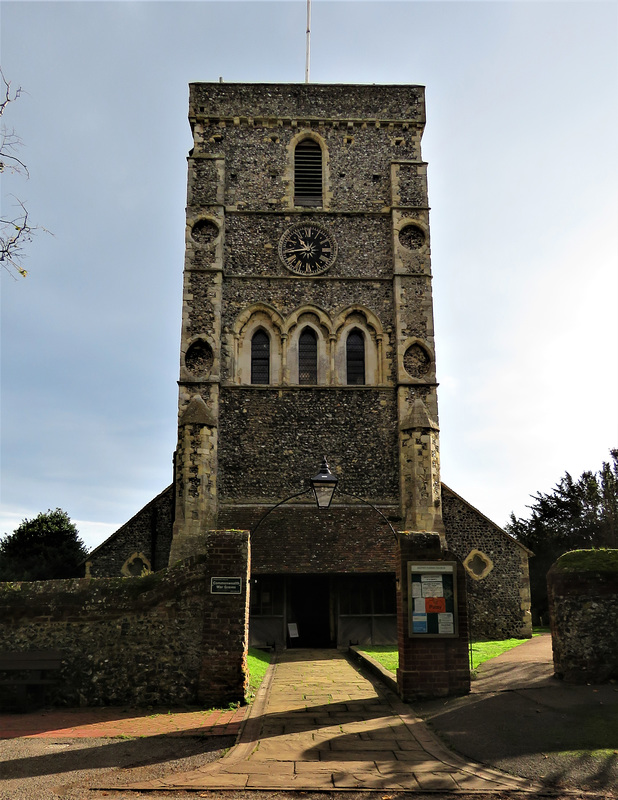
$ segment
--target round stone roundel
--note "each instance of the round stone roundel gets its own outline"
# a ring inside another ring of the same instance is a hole
[[[201,245],[205,245],[209,244],[215,240],[219,233],[219,228],[214,222],[208,219],[203,219],[197,221],[192,227],[191,232],[191,236],[195,242]]]
[[[202,340],[197,340],[190,345],[185,356],[185,365],[188,371],[194,375],[207,374],[211,370],[213,363],[213,354],[212,349],[208,343]]]
[[[420,378],[429,372],[431,364],[431,360],[428,354],[423,347],[416,343],[407,348],[404,354],[403,360],[403,364],[406,371],[411,377]]]
[[[415,225],[407,225],[399,231],[399,240],[401,245],[407,249],[412,250],[420,249],[425,244],[425,235],[421,228],[420,228]]]

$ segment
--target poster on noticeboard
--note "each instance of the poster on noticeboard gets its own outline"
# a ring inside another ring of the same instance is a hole
[[[457,562],[426,561],[422,562],[408,562],[408,587],[409,637],[440,638],[454,638],[458,637],[457,612]]]

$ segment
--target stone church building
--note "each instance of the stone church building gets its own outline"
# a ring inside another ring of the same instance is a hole
[[[325,455],[340,483],[329,510],[319,510],[306,494],[275,509],[251,537],[251,644],[279,646],[334,646],[396,642],[395,537],[383,517],[358,497],[378,508],[396,530],[438,531],[466,568],[472,634],[492,638],[531,635],[528,550],[440,481],[436,363],[433,322],[427,172],[420,150],[425,118],[424,88],[419,86],[194,83],[190,86],[190,121],[195,144],[188,157],[187,221],[179,384],[178,439],[172,484],[88,556],[86,570],[93,576],[140,574],[144,568],[159,570],[198,551],[205,529],[253,529],[276,503],[307,488]],[[290,623],[296,623],[299,636],[290,639]]]

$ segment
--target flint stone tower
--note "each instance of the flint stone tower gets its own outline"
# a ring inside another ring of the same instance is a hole
[[[529,551],[440,481],[426,166],[420,153],[425,114],[423,87],[198,83],[190,86],[190,119],[194,142],[189,158],[177,445],[173,483],[88,556],[87,571],[93,575],[139,574],[144,568],[156,570],[206,549],[207,530],[250,529],[251,535],[251,643],[306,646],[394,643],[397,639],[395,597],[396,543],[381,516],[349,495],[355,495],[375,505],[398,530],[438,532],[465,567],[472,635],[489,638],[530,635]],[[341,480],[331,509],[318,511],[307,495],[281,506],[255,530],[256,524],[274,504],[304,489],[325,455]],[[296,623],[299,637],[290,637],[290,623]]]
[[[180,375],[178,447],[176,461],[176,512],[171,561],[193,553],[203,531],[237,521],[234,506],[254,506],[255,516],[290,492],[296,480],[314,473],[324,452],[342,476],[346,489],[387,508],[402,529],[442,531],[426,167],[420,154],[425,117],[424,89],[416,86],[266,85],[192,83],[189,114],[195,143],[189,158],[186,250]]]
[[[188,160],[187,222],[175,487],[175,515],[170,564],[199,550],[204,531],[214,528],[252,528],[268,507],[300,488],[300,480],[314,474],[324,454],[341,477],[341,488],[375,503],[401,529],[442,532],[435,360],[431,284],[426,166],[420,152],[425,116],[424,87],[198,83],[190,86],[190,120],[195,144]],[[258,574],[393,573],[393,543],[387,527],[358,503],[342,498],[322,517],[307,501],[282,510],[252,543],[253,573]]]

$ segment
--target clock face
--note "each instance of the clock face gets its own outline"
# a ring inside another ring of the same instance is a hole
[[[337,254],[337,245],[331,232],[323,226],[311,223],[302,223],[289,228],[282,236],[279,245],[279,254],[282,261],[289,270],[300,275],[314,275],[327,271],[333,264]]]

